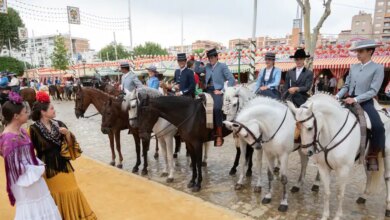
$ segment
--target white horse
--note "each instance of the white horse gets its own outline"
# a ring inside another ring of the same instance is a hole
[[[359,152],[361,135],[356,116],[345,108],[334,98],[330,94],[320,93],[314,95],[303,105],[299,109],[289,102],[288,104],[290,108],[295,114],[296,119],[301,125],[301,134],[302,148],[305,148],[305,153],[309,154],[316,164],[321,175],[321,179],[324,185],[324,207],[322,219],[328,219],[330,214],[329,208],[330,186],[330,173],[332,169],[335,170],[339,183],[338,194],[338,209],[336,213],[335,219],[340,219],[343,214],[342,207],[346,183],[351,169],[354,165],[356,156],[360,153],[364,155],[364,152]],[[365,195],[372,193],[380,189],[380,181],[383,174],[383,158],[379,156],[380,167],[380,171],[376,172],[370,172],[366,170],[367,180],[366,184]],[[389,183],[390,179],[390,141],[386,137],[385,162],[385,166],[386,172],[385,176],[387,189],[387,206],[386,215],[390,215],[390,200],[389,193],[390,187]],[[385,115],[381,113],[381,117],[385,124],[386,136],[389,137],[390,127],[389,119]]]
[[[253,93],[253,88],[248,85],[240,85],[242,86],[231,87],[227,87],[224,93],[224,101],[223,110],[226,115],[226,121],[233,121],[236,117],[238,112],[251,100],[258,96]],[[304,154],[300,148],[298,150],[301,162],[301,170],[299,178],[297,183],[292,187],[291,192],[298,192],[304,183],[308,161],[308,156]],[[261,167],[262,159],[262,150],[257,151],[257,161],[261,164],[258,165],[259,171],[258,169],[259,176],[255,188],[255,192],[261,192],[261,173],[262,165]],[[245,163],[241,168],[241,172],[235,189],[240,189],[242,186],[244,178]],[[318,191],[319,187],[319,175],[318,172],[315,183],[313,184],[312,191]],[[246,154],[246,147],[241,148],[241,154],[244,158],[240,158],[240,164],[244,160]],[[279,169],[275,169],[276,173]]]
[[[281,176],[281,181],[283,185],[283,193],[282,200],[278,209],[279,211],[284,212],[288,210],[287,192],[286,188],[287,182],[287,175],[288,157],[294,148],[294,138],[295,120],[293,115],[287,106],[276,100],[266,97],[259,96],[250,101],[237,115],[236,119],[232,122],[228,121],[224,121],[225,126],[232,130],[234,134],[240,136],[240,145],[241,149],[248,144],[258,150],[262,149],[267,160],[268,168],[269,191],[262,200],[263,205],[271,202],[273,190],[272,187],[272,181],[274,177],[274,169],[275,159],[279,159],[281,166],[280,170]],[[257,166],[261,165],[261,154],[259,154],[257,158],[258,161]]]
[[[172,182],[174,178],[174,171],[173,148],[173,138],[177,132],[177,128],[166,120],[160,117],[153,128],[153,132],[157,139],[161,147],[166,165],[163,170],[162,176],[168,176],[167,182]],[[142,87],[131,92],[126,91],[126,95],[122,103],[122,111],[128,111],[129,113],[130,126],[137,127],[137,113],[140,96],[145,95],[149,96],[150,98],[157,97],[163,95],[157,90],[146,87]],[[207,153],[209,148],[209,144],[205,142],[204,147],[204,152],[203,164],[206,165],[207,163]]]

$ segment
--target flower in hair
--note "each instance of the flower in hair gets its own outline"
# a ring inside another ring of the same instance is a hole
[[[36,95],[36,100],[41,103],[50,103],[50,98],[48,94],[46,92],[42,91],[38,91]]]
[[[12,102],[14,104],[21,104],[23,103],[23,99],[18,93],[14,92],[9,92],[8,98],[10,102]]]

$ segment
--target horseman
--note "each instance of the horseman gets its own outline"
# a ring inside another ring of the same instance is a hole
[[[265,55],[265,59],[266,67],[260,71],[254,90],[253,90],[255,94],[258,94],[266,96],[277,99],[281,99],[278,89],[280,83],[281,77],[281,71],[279,68],[275,67],[275,62],[276,54],[272,52],[267,52]]]
[[[313,83],[313,72],[308,69],[304,66],[305,60],[311,56],[306,54],[304,49],[298,49],[293,56],[289,57],[294,59],[296,66],[295,68],[287,72],[285,81],[284,86],[285,97],[290,93],[292,101],[298,108],[304,103],[305,103],[309,96],[308,93]]]
[[[187,96],[193,98],[195,97],[195,84],[194,73],[191,69],[187,67],[187,58],[185,53],[180,53],[178,54],[177,55],[177,60],[179,67],[180,68],[175,70],[174,79],[174,84],[175,82],[174,88],[176,97],[177,96]]]
[[[384,76],[384,68],[382,65],[375,63],[371,60],[376,48],[381,45],[376,44],[374,40],[363,40],[356,43],[354,47],[349,50],[357,52],[357,57],[360,62],[361,63],[352,65],[346,80],[345,84],[336,96],[336,98],[341,99],[348,92],[349,96],[344,101],[345,103],[350,105],[355,103],[359,103],[369,117],[372,125],[372,133],[367,158],[367,168],[371,171],[376,171],[379,169],[378,164],[378,153],[385,148],[385,132],[384,125],[376,109],[375,109],[373,100],[379,91],[383,82]]]
[[[216,49],[212,49],[207,51],[207,55],[209,62],[205,67],[200,67],[200,62],[196,62],[195,67],[195,72],[200,73],[205,73],[206,75],[205,80],[206,90],[213,98],[214,102],[214,106],[213,110],[214,120],[216,131],[216,139],[215,146],[219,147],[223,145],[222,131],[223,119],[223,114],[222,110],[223,102],[223,97],[224,83],[228,80],[228,86],[234,86],[235,80],[232,74],[228,68],[226,64],[218,62],[218,54]]]
[[[136,75],[136,74],[131,71],[130,72],[130,67],[129,63],[125,62],[120,64],[121,71],[123,74],[121,80],[121,90],[124,91],[126,90],[130,92],[137,88],[142,87],[143,85]]]

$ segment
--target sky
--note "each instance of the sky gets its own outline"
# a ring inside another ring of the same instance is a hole
[[[190,44],[196,40],[211,40],[220,42],[227,46],[229,39],[251,37],[252,33],[253,7],[253,0],[131,0],[131,13],[133,32],[133,47],[148,41],[156,42],[165,47],[176,45],[181,45],[181,13],[183,13],[184,25],[184,45]],[[23,19],[31,37],[33,29],[35,36],[69,32],[69,26],[64,18],[51,18],[57,12],[66,12],[66,6],[79,7],[81,11],[95,16],[118,18],[128,17],[129,11],[128,0],[8,0],[9,7],[13,5],[24,14]],[[258,11],[256,36],[282,37],[291,32],[293,21],[296,17],[297,7],[297,0],[258,0]],[[324,24],[321,33],[337,35],[341,30],[350,29],[352,16],[357,14],[362,10],[369,13],[374,13],[375,0],[333,0],[332,10],[331,14]],[[83,19],[80,25],[71,25],[72,36],[90,39],[90,48],[98,50],[113,41],[113,32],[110,27],[104,26],[108,30],[97,29],[83,24]],[[315,26],[323,12],[322,0],[312,0],[312,28]],[[115,32],[117,42],[129,47],[129,29]],[[26,10],[32,7],[37,11]],[[42,15],[42,11],[48,13]],[[65,22],[52,22],[54,21],[65,21]]]

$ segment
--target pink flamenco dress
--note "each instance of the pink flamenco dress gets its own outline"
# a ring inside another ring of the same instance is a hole
[[[45,181],[42,176],[45,170],[44,164],[35,156],[32,144],[25,130],[21,129],[21,134],[7,133],[0,134],[0,154],[4,157],[7,182],[7,190],[10,202],[12,206],[16,205],[16,209],[15,220],[61,220],[61,216],[48,189]]]

